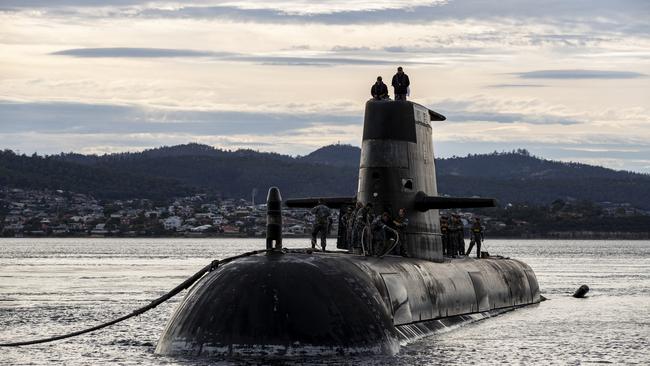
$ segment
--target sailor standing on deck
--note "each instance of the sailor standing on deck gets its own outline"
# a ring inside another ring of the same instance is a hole
[[[391,85],[394,87],[395,99],[396,101],[400,100],[405,101],[407,96],[409,87],[410,85],[410,81],[408,75],[404,73],[401,66],[397,68],[397,73],[393,76]]]
[[[353,233],[353,245],[358,246],[366,254],[370,254],[372,251],[370,247],[372,244],[372,234],[371,225],[374,219],[372,211],[373,204],[369,202],[364,207],[363,203],[359,202],[357,208],[355,218]]]
[[[475,244],[477,248],[476,253],[477,251],[477,258],[480,258],[481,254],[481,244],[484,239],[483,231],[483,227],[481,225],[480,218],[476,217],[474,222],[472,225],[470,233],[471,237],[471,241],[470,242],[469,247],[466,253],[469,256]]]
[[[339,211],[339,227],[337,241],[338,239],[337,246],[340,248],[346,248],[351,251],[350,241],[349,239],[350,233],[350,229],[349,224],[350,220],[350,216],[352,213],[352,206],[343,206]],[[338,243],[343,244],[339,246]]]
[[[329,208],[325,205],[323,200],[319,198],[318,205],[312,208],[311,212],[315,217],[314,225],[312,232],[312,241],[311,239],[312,248],[315,248],[317,240],[317,235],[321,234],[320,235],[321,244],[322,250],[326,250],[326,239],[328,231],[329,219],[331,213]]]
[[[406,250],[406,231],[409,221],[406,215],[406,208],[400,208],[398,212],[398,216],[393,220],[393,224],[399,235],[399,240],[398,247],[395,249],[400,256],[408,257],[408,254]]]
[[[452,220],[450,228],[452,238],[453,246],[452,254],[455,256],[460,256],[465,255],[464,229],[463,224],[458,214],[454,214]]]
[[[358,224],[357,219],[358,212],[363,208],[363,204],[359,201],[357,201],[353,209],[348,218],[348,238],[349,246],[352,248],[353,252],[361,253],[361,246],[358,239],[357,228]]]
[[[440,217],[440,230],[442,238],[443,254],[443,256],[447,257],[452,255],[451,252],[450,245],[449,230],[449,226],[448,217],[444,215]]]
[[[378,216],[371,222],[373,233],[372,237],[373,243],[371,246],[371,254],[378,255],[383,254],[384,252],[390,244],[390,240],[392,232],[390,226],[392,222],[389,212],[383,212],[382,216]]]

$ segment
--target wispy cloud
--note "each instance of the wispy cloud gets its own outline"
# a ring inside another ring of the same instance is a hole
[[[552,44],[570,47],[592,45],[610,37],[592,36],[594,32],[609,32],[619,35],[624,34],[649,35],[650,25],[645,19],[650,10],[650,6],[646,0],[622,0],[614,2],[606,0],[576,0],[572,1],[550,0],[542,2],[531,0],[503,0],[499,1],[469,0],[384,0],[356,2],[337,0],[314,2],[306,0],[290,1],[253,1],[237,0],[225,2],[214,0],[192,0],[181,2],[170,0],[149,1],[143,0],[4,0],[0,7],[6,11],[30,11],[35,9],[40,13],[54,16],[77,17],[87,20],[91,18],[154,19],[202,19],[263,24],[324,24],[328,25],[369,24],[392,26],[396,24],[425,25],[443,21],[485,21],[503,24],[521,22],[521,25],[533,23],[560,24],[573,24],[568,29],[584,29],[586,34],[557,34],[545,32],[538,36],[531,34],[527,41],[532,44]]]
[[[435,64],[427,61],[416,61],[391,60],[376,58],[364,58],[338,57],[333,54],[324,54],[320,56],[293,56],[271,55],[251,55],[223,52],[180,49],[138,48],[118,47],[120,48],[87,48],[67,49],[51,53],[52,55],[69,56],[84,58],[174,58],[178,57],[191,58],[209,58],[215,60],[234,62],[243,62],[279,65],[313,65],[317,66],[338,65],[394,65],[397,61],[401,64]]]
[[[471,122],[490,122],[510,124],[516,123],[554,125],[574,125],[584,123],[584,121],[569,117],[553,115],[527,115],[520,113],[490,112],[472,112],[454,111],[446,114],[448,120],[464,123]]]
[[[211,110],[201,111],[121,105],[112,105],[73,103],[28,103],[0,102],[0,129],[0,133],[39,132],[54,134],[63,133],[93,134],[104,133],[185,133],[211,135],[251,134],[266,135],[304,128],[325,123],[329,125],[345,125],[358,124],[360,119],[358,115],[341,115],[310,113],[291,113]]]
[[[494,84],[486,86],[489,88],[531,88],[546,87],[546,85],[538,84]]]
[[[574,70],[542,70],[518,73],[513,74],[524,79],[630,79],[647,77],[646,75],[641,73],[630,71],[597,70],[581,70],[578,69]]]
[[[80,48],[63,50],[50,53],[53,55],[57,55],[92,58],[152,58],[175,57],[221,57],[232,56],[232,53],[181,49],[144,48],[114,47],[116,48]]]

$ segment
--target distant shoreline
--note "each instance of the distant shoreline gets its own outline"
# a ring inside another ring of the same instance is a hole
[[[529,234],[525,234],[508,236],[498,235],[492,236],[486,235],[486,240],[496,239],[499,240],[513,240],[517,239],[530,240],[636,240],[650,240],[650,232],[641,233],[627,232],[556,232],[541,235]],[[29,235],[0,237],[0,239],[41,238],[59,238],[64,239],[68,238],[117,239],[123,238],[162,239],[197,239],[220,238],[243,239],[264,239],[264,236],[248,236],[244,234],[200,234],[178,235],[90,235],[84,234],[82,235]],[[291,235],[282,237],[285,239],[310,239],[311,235]],[[327,238],[335,243],[336,237],[332,236]],[[466,236],[465,241],[469,243],[470,238]]]

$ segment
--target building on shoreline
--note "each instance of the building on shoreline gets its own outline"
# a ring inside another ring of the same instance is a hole
[[[29,237],[52,236],[56,237],[111,236],[133,237],[144,236],[177,237],[189,236],[193,237],[226,236],[258,237],[265,235],[266,204],[254,204],[243,199],[222,199],[203,194],[175,198],[169,202],[159,203],[144,199],[101,201],[88,195],[58,190],[28,190],[0,187],[0,237]],[[533,207],[523,204],[509,204],[497,209],[465,211],[453,211],[461,216],[468,237],[469,224],[475,215],[481,216],[488,237],[595,239],[650,239],[650,212],[639,209],[628,203],[599,202],[591,203],[556,200],[547,207]],[[306,209],[284,209],[283,214],[283,235],[290,237],[308,236],[313,223],[313,218]],[[337,233],[338,211],[334,210],[334,226],[330,233]]]

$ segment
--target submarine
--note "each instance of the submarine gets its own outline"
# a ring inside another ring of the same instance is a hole
[[[497,201],[487,198],[438,197],[432,139],[434,122],[446,120],[444,116],[412,101],[371,100],[366,102],[357,194],[353,197],[317,197],[289,199],[284,203],[289,207],[314,207],[320,199],[331,208],[343,210],[359,202],[372,207],[372,214],[394,213],[405,207],[409,223],[400,243],[406,250],[408,257],[366,251],[363,237],[352,240],[342,232],[338,232],[337,251],[283,248],[281,234],[281,197],[279,189],[272,186],[267,197],[267,230],[266,251],[231,261],[206,274],[190,289],[169,320],[157,344],[155,352],[160,355],[199,356],[296,356],[321,355],[397,354],[402,345],[453,324],[488,317],[541,301],[539,286],[533,270],[522,261],[484,253],[480,258],[443,256],[438,209],[495,206]]]

